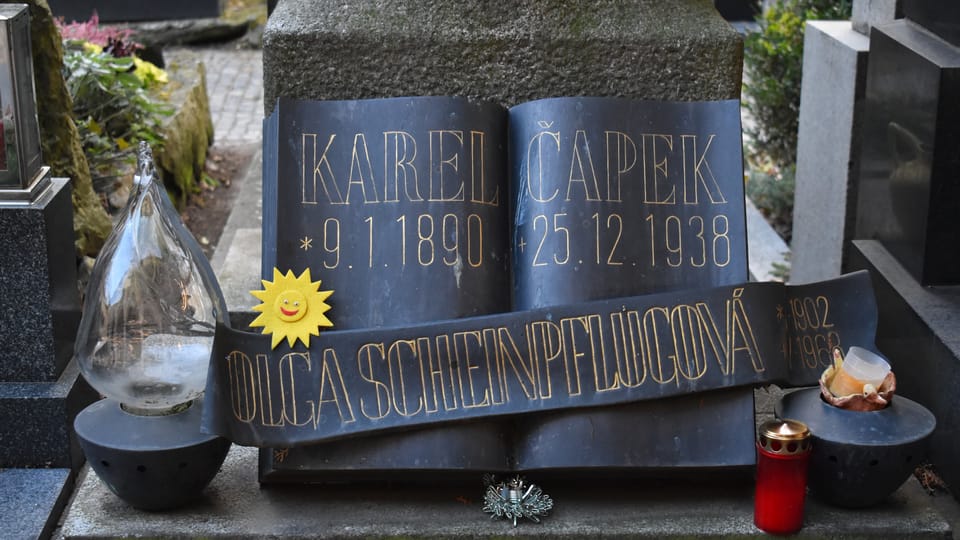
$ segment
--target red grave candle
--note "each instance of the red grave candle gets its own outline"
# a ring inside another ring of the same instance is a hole
[[[765,423],[760,428],[757,444],[758,454],[757,459],[754,524],[760,529],[771,534],[790,534],[801,529],[803,522],[807,472],[810,450],[810,431],[802,422],[791,420],[778,420]]]

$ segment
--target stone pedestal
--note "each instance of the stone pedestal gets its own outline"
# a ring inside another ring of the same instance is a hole
[[[798,140],[792,252],[791,282],[812,282],[836,277],[842,273],[845,246],[853,236],[857,181],[860,168],[860,128],[862,123],[868,55],[870,43],[867,37],[855,31],[849,21],[809,21],[806,26]]]
[[[57,534],[60,538],[73,540],[126,538],[343,539],[399,538],[464,540],[482,538],[562,539],[608,539],[771,538],[753,525],[753,482],[749,475],[704,473],[694,478],[663,477],[640,482],[599,485],[595,482],[577,483],[568,480],[534,480],[555,502],[554,510],[538,524],[523,519],[515,529],[508,520],[493,520],[483,511],[482,486],[413,486],[405,484],[374,488],[343,485],[325,487],[301,486],[263,489],[256,484],[256,449],[233,446],[222,469],[198,503],[169,512],[144,512],[135,510],[112,494],[96,475],[88,473],[79,482],[77,494]],[[842,509],[808,498],[803,529],[796,537],[807,539],[854,538],[941,539],[951,537],[955,528],[931,506],[932,499],[913,477],[881,505],[871,509]]]
[[[3,293],[0,304],[0,382],[53,381],[60,375],[72,355],[73,340],[79,320],[80,311],[73,240],[70,188],[66,179],[55,179],[52,186],[31,203],[0,203],[0,242],[4,255],[0,260],[0,289]]]
[[[0,469],[5,469],[0,476],[0,510],[16,506],[16,518],[5,533],[18,538],[45,536],[55,523],[83,458],[70,427],[77,412],[97,397],[82,379],[75,363],[70,360],[80,312],[73,238],[71,197],[68,179],[56,179],[32,202],[0,203],[0,241],[4,254],[0,261],[0,405]],[[15,515],[4,510],[2,515]]]
[[[742,38],[718,15],[711,2],[700,0],[645,0],[627,3],[522,0],[481,2],[454,1],[364,0],[343,3],[326,0],[285,0],[273,11],[264,33],[264,106],[271,112],[278,96],[307,99],[343,99],[427,95],[451,95],[473,97],[511,105],[538,98],[558,96],[622,96],[650,99],[681,100],[730,99],[740,96],[742,57]]]
[[[957,334],[957,321],[960,317],[960,290],[956,287],[922,287],[905,267],[877,241],[861,240],[853,242],[850,259],[850,270],[866,269],[871,272],[879,311],[879,320],[876,345],[888,357],[897,376],[897,392],[923,404],[936,416],[937,425],[929,444],[931,461],[954,491],[960,484],[960,465],[955,458],[960,452],[960,410],[956,405],[957,388],[960,384],[960,338]]]

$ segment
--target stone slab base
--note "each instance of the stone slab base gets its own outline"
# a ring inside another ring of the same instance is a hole
[[[956,459],[960,452],[960,410],[957,406],[957,389],[960,384],[960,340],[957,323],[960,318],[960,287],[924,287],[877,241],[860,240],[852,242],[850,270],[867,269],[871,274],[880,315],[876,345],[890,360],[897,377],[897,392],[924,405],[936,416],[937,426],[930,440],[930,457],[938,471],[955,491],[960,491],[960,464]]]
[[[58,380],[51,382],[0,382],[0,467],[54,467],[78,469],[83,462],[83,457],[73,433],[72,425],[74,417],[84,407],[98,398],[97,393],[83,380],[75,361],[70,361]],[[0,528],[0,538],[4,534]]]
[[[188,538],[197,537],[242,539],[267,538],[487,538],[499,535],[520,538],[759,538],[768,536],[753,525],[753,483],[749,477],[705,474],[700,478],[662,478],[616,486],[576,485],[555,478],[547,482],[530,476],[556,502],[553,512],[539,524],[523,520],[516,529],[509,522],[492,520],[481,510],[483,493],[481,478],[467,485],[428,488],[396,485],[361,488],[348,486],[275,486],[263,489],[257,484],[256,449],[233,447],[221,471],[198,501],[181,509],[162,513],[137,512],[112,494],[92,472],[85,473],[71,507],[66,512],[60,534],[65,539],[98,539],[139,537],[162,538]],[[867,509],[843,510],[808,499],[804,528],[796,538],[950,538],[952,527],[931,504],[929,497],[913,478],[879,506]]]
[[[48,538],[54,529],[73,488],[73,473],[68,469],[0,469],[0,516],[4,516],[1,537],[11,539],[25,539]]]

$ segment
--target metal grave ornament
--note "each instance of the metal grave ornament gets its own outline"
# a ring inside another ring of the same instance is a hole
[[[524,518],[539,523],[541,517],[546,516],[553,507],[553,501],[549,495],[545,494],[539,486],[529,483],[521,476],[516,476],[507,481],[497,482],[491,474],[484,477],[486,488],[484,499],[483,511],[490,514],[492,519],[504,519],[512,520],[512,525],[516,527],[520,518]]]
[[[74,425],[85,454],[95,471],[116,494],[138,508],[161,509],[177,506],[195,496],[211,480],[225,456],[230,442],[200,432],[201,407],[197,405],[203,394],[216,326],[227,324],[227,310],[217,281],[197,242],[185,228],[158,179],[149,145],[141,142],[133,192],[120,221],[107,240],[95,264],[86,293],[74,354],[86,381],[108,398],[92,405],[78,415]]]
[[[28,6],[21,4],[0,4],[0,199],[30,201],[49,184],[49,168],[42,166],[40,138],[35,99],[29,16]]]

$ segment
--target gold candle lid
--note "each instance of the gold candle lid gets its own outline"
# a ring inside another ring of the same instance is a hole
[[[758,444],[768,452],[784,455],[793,455],[803,453],[810,449],[810,432],[808,427],[802,422],[794,420],[787,419],[765,422],[759,430]]]

